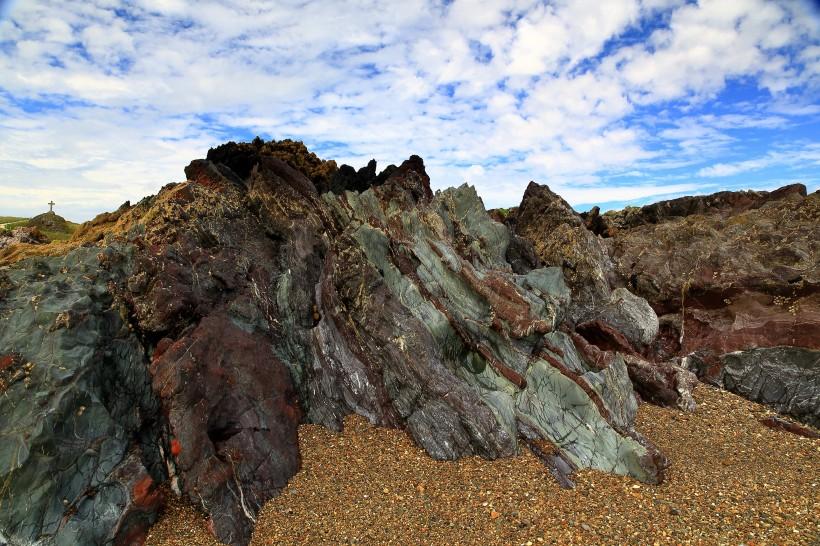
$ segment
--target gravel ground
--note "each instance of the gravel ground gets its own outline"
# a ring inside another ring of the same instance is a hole
[[[575,490],[561,490],[542,464],[525,448],[517,458],[492,461],[473,458],[444,463],[432,460],[400,431],[373,427],[360,417],[348,417],[343,435],[311,424],[299,427],[304,466],[281,496],[269,502],[260,514],[252,544],[545,544],[820,544],[820,441],[766,428],[757,421],[769,413],[765,408],[728,393],[699,384],[694,395],[699,405],[694,415],[643,404],[637,425],[673,462],[666,483],[652,486],[590,470],[577,473]],[[208,533],[206,520],[189,506],[175,501],[149,535],[147,545],[217,545]]]

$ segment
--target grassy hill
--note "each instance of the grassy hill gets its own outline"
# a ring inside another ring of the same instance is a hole
[[[28,218],[15,217],[9,216],[0,216],[0,229],[5,229],[10,230],[16,227],[24,226],[28,222]]]
[[[68,240],[80,224],[78,224],[68,221],[54,213],[45,213],[32,218],[27,218],[7,216],[0,216],[0,229],[2,229],[10,231],[18,227],[36,227],[52,240]]]

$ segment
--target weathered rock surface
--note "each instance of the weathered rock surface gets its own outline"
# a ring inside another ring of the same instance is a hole
[[[791,184],[771,192],[761,191],[725,191],[703,196],[687,196],[646,205],[642,207],[631,207],[618,211],[610,211],[601,216],[599,207],[594,207],[587,213],[580,214],[588,228],[596,234],[607,236],[616,236],[621,231],[649,224],[656,224],[673,219],[694,215],[705,215],[718,214],[725,217],[760,208],[769,203],[785,199],[806,197],[806,187],[801,184]]]
[[[547,187],[531,182],[526,190],[520,206],[507,212],[501,219],[513,228],[516,236],[531,243],[537,260],[561,269],[571,289],[572,297],[565,317],[584,338],[600,349],[619,352],[623,355],[633,355],[637,360],[627,361],[631,378],[642,397],[653,402],[691,411],[695,406],[691,396],[691,382],[684,379],[685,370],[673,371],[667,366],[655,368],[652,363],[640,357],[640,353],[653,343],[659,331],[659,320],[649,303],[622,286],[617,288],[617,281],[606,241],[589,229],[588,223],[561,198]]]
[[[695,410],[696,404],[692,395],[692,391],[697,381],[697,376],[691,371],[683,367],[675,361],[656,363],[650,362],[636,355],[623,355],[630,377],[636,390],[643,399],[657,405],[668,407],[676,407],[683,411],[691,412]]]
[[[154,486],[165,478],[158,449],[161,430],[158,401],[152,393],[144,349],[124,319],[124,310],[111,295],[108,284],[119,282],[128,275],[133,248],[114,245],[105,249],[81,248],[59,258],[35,258],[2,272],[5,288],[0,295],[0,493],[0,542],[8,544],[132,544],[144,535],[162,501]]]
[[[520,205],[514,215],[508,216],[507,220],[516,234],[532,243],[536,254],[546,265],[560,267],[572,291],[573,298],[569,312],[571,321],[580,322],[592,319],[597,314],[598,308],[609,303],[611,295],[612,266],[604,243],[585,227],[579,215],[560,197],[547,187],[531,182],[526,189]]]
[[[796,347],[778,347],[758,348],[731,352],[719,356],[706,351],[691,354],[684,359],[684,365],[706,381],[750,399],[770,406],[778,412],[790,415],[808,424],[820,428],[820,351]]]
[[[250,537],[257,514],[266,500],[286,485],[287,479],[299,470],[299,457],[297,427],[300,421],[300,410],[286,367],[276,359],[270,341],[243,329],[226,315],[217,313],[202,319],[194,330],[166,348],[167,341],[155,353],[151,368],[154,389],[162,400],[172,438],[169,444],[174,464],[173,485],[200,504],[211,516],[214,528],[226,543],[246,542]]]
[[[661,319],[661,333],[654,349],[660,358],[709,348],[720,353],[750,348],[783,345],[820,349],[820,194],[805,195],[805,187],[787,187],[770,194],[757,195],[756,208],[745,209],[736,214],[719,209],[714,213],[664,218],[655,223],[620,231],[612,239],[612,259],[621,282],[650,302]],[[738,197],[751,200],[757,192],[742,192]],[[730,201],[724,194],[721,201]]]
[[[637,405],[624,357],[592,346],[573,329],[584,306],[573,302],[594,293],[577,284],[565,284],[562,261],[544,269],[531,246],[489,217],[473,188],[464,186],[433,194],[421,158],[413,156],[380,179],[373,164],[355,177],[355,193],[344,182],[329,193],[338,169],[308,153],[300,143],[255,143],[220,146],[186,168],[187,182],[168,185],[158,194],[82,228],[78,237],[97,246],[77,249],[65,257],[22,261],[2,274],[0,311],[13,317],[0,331],[0,349],[11,356],[4,370],[16,370],[21,361],[53,374],[11,384],[11,402],[30,411],[3,412],[0,470],[14,485],[0,491],[0,501],[15,506],[0,518],[0,532],[33,540],[72,540],[115,543],[137,535],[156,508],[153,484],[165,480],[209,514],[216,537],[231,544],[247,544],[260,505],[280,490],[300,465],[295,427],[303,419],[338,429],[345,415],[355,412],[378,424],[403,428],[434,457],[446,460],[472,454],[490,458],[516,454],[520,437],[554,446],[554,469],[595,468],[658,483],[667,460],[632,428]],[[644,304],[604,283],[599,314],[626,331],[627,344],[645,344],[654,324]],[[57,298],[42,323],[51,324],[66,307],[84,317],[74,328],[39,329],[31,297]],[[38,398],[63,409],[48,414],[58,432],[40,426],[45,410],[30,405]],[[55,360],[51,355],[52,339],[73,352]],[[82,367],[66,383],[61,367]],[[30,447],[39,434],[52,451]],[[33,470],[19,470],[24,453]],[[72,443],[74,431],[89,442]],[[583,254],[567,254],[583,266]],[[58,450],[65,463],[49,458]],[[110,519],[94,520],[97,511]]]

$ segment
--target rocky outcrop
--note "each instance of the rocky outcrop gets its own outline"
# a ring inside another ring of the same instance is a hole
[[[792,373],[788,359],[772,356],[765,366],[757,349],[774,356],[788,350],[794,358],[803,349],[820,349],[820,193],[807,194],[804,186],[796,184],[770,192],[723,192],[706,196],[687,197],[601,214],[597,207],[577,216],[562,199],[542,186],[531,184],[519,209],[505,220],[533,244],[543,259],[561,259],[569,280],[575,278],[580,301],[589,302],[587,315],[578,312],[576,329],[599,347],[641,357],[643,365],[630,364],[630,376],[644,399],[665,401],[677,390],[665,363],[697,351],[707,355],[705,369],[696,368],[703,377],[754,400],[766,403],[798,418],[811,419],[803,408],[817,390],[815,373]],[[785,383],[763,381],[783,365]],[[625,320],[611,314],[612,310],[630,309]],[[600,305],[619,291],[628,296]],[[657,317],[644,312],[647,301]],[[768,349],[781,346],[797,347],[802,349]],[[723,361],[736,363],[725,370]]]
[[[36,216],[30,219],[27,224],[28,227],[36,228],[42,231],[48,231],[68,233],[70,232],[69,225],[65,218],[62,217],[53,212],[48,212]]]
[[[807,194],[804,184],[791,184],[771,192],[761,191],[725,191],[703,196],[687,196],[646,205],[642,207],[628,207],[619,211],[609,211],[601,216],[599,207],[594,207],[587,213],[581,214],[588,228],[595,233],[608,237],[617,236],[619,232],[644,225],[657,224],[678,218],[695,215],[719,215],[723,217],[732,216],[762,207],[770,203],[792,198],[805,198]]]
[[[788,345],[820,349],[820,201],[820,193],[805,196],[805,187],[787,187],[770,194],[756,196],[758,207],[745,209],[736,214],[721,208],[713,213],[664,218],[658,222],[620,231],[612,240],[612,260],[621,283],[649,301],[659,316],[661,334],[654,347],[659,359],[706,349],[721,353],[757,347]],[[739,197],[750,200],[758,192],[742,192]],[[724,195],[722,201],[732,201]]]
[[[186,168],[187,182],[168,185],[157,195],[83,228],[86,244],[63,258],[30,259],[8,268],[8,294],[0,303],[0,312],[12,316],[14,328],[3,328],[0,338],[4,377],[15,377],[8,400],[20,408],[3,412],[0,469],[13,485],[0,491],[0,501],[15,506],[0,516],[0,532],[30,540],[117,543],[140,534],[160,500],[152,488],[163,481],[209,514],[216,537],[230,544],[247,544],[260,505],[279,492],[300,465],[295,427],[304,420],[339,429],[346,414],[359,413],[375,424],[402,428],[433,457],[446,460],[473,454],[493,458],[517,454],[521,436],[533,445],[551,445],[549,461],[562,482],[571,468],[596,468],[653,483],[661,481],[668,461],[633,428],[637,404],[626,361],[619,353],[597,349],[575,331],[573,298],[584,291],[566,284],[562,264],[543,268],[529,245],[489,217],[474,189],[466,185],[433,194],[421,158],[414,156],[362,191],[322,192],[333,168],[294,144],[257,143],[220,146]],[[627,343],[643,344],[654,325],[644,306],[627,295],[609,290],[600,305],[602,316],[626,329]],[[21,380],[16,371],[27,364],[49,373]],[[32,297],[41,295],[48,317],[32,310]],[[60,410],[47,412],[33,400],[45,400]],[[65,350],[64,358],[45,352],[54,345]],[[53,331],[39,328],[41,320],[59,325]],[[77,372],[68,382],[61,366]],[[640,319],[633,329],[623,313]],[[372,182],[373,164],[361,177]]]
[[[632,356],[633,360],[626,360],[630,377],[643,398],[650,401],[691,411],[695,406],[691,396],[691,383],[685,370],[674,370],[668,366],[660,367],[639,356],[654,342],[659,330],[659,321],[655,312],[646,300],[637,296],[624,287],[616,287],[617,282],[607,243],[590,229],[589,223],[579,215],[560,197],[547,187],[531,182],[526,190],[520,206],[505,213],[501,219],[513,228],[516,237],[530,243],[538,261],[561,268],[571,290],[571,302],[567,310],[566,318],[584,338],[599,349]]]
[[[572,301],[568,310],[569,320],[578,323],[597,318],[600,311],[604,306],[608,307],[611,318],[619,314],[621,307],[610,301],[612,297],[611,283],[612,267],[606,248],[602,241],[586,228],[578,214],[560,197],[547,187],[531,182],[527,187],[520,206],[514,212],[506,216],[506,221],[513,229],[516,235],[532,243],[536,255],[544,264],[561,268],[572,293]],[[632,323],[632,317],[624,316],[617,319],[621,323]],[[634,340],[637,344],[641,344],[640,336]]]
[[[395,165],[390,165],[380,173],[377,174],[376,167],[377,164],[375,160],[370,160],[366,166],[361,168],[357,171],[352,167],[348,165],[342,165],[333,177],[330,183],[329,190],[336,194],[340,194],[346,191],[363,192],[371,187],[381,185],[390,177],[397,168]]]
[[[300,465],[297,425],[308,421],[339,430],[346,415],[356,412],[378,425],[402,428],[435,459],[477,455],[491,459],[517,454],[522,438],[566,486],[573,468],[595,468],[658,484],[668,461],[633,428],[638,399],[692,411],[693,370],[702,378],[818,425],[817,329],[817,196],[791,189],[764,196],[704,198],[658,206],[613,228],[605,214],[578,215],[548,188],[531,183],[520,207],[494,222],[470,185],[434,192],[418,155],[377,175],[375,161],[357,171],[318,158],[298,142],[257,142],[219,146],[185,168],[187,180],[81,227],[64,255],[23,260],[0,271],[0,539],[10,542],[137,544],[163,501],[157,486],[164,483],[207,513],[216,538],[230,544],[247,544],[263,503],[280,492]]]

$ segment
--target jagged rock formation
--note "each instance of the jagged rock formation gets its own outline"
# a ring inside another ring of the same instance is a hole
[[[613,290],[605,283],[587,292],[575,276],[566,285],[564,262],[543,268],[531,245],[492,220],[469,185],[433,194],[421,159],[416,156],[374,178],[375,164],[353,175],[311,155],[300,143],[256,143],[221,146],[186,168],[187,182],[168,185],[156,196],[97,219],[76,232],[75,245],[86,244],[64,256],[25,260],[0,272],[0,310],[16,327],[0,331],[3,377],[15,378],[5,391],[16,410],[0,412],[0,472],[6,482],[0,500],[15,507],[0,511],[0,532],[23,541],[125,543],[144,529],[159,501],[153,486],[164,480],[210,515],[215,536],[231,544],[247,544],[259,509],[299,468],[296,427],[303,419],[338,429],[344,415],[355,412],[377,424],[403,428],[435,458],[449,459],[473,454],[491,458],[517,454],[520,439],[554,445],[553,471],[567,483],[566,472],[576,467],[598,468],[655,484],[662,479],[667,460],[632,427],[637,406],[624,352],[597,348],[574,329],[581,326],[631,346],[650,342],[658,325],[650,307],[626,290]],[[567,261],[584,267],[583,256],[567,250]],[[596,304],[590,311],[576,301],[592,295]],[[564,243],[579,235],[590,246],[599,242],[573,230]],[[41,307],[32,309],[32,297],[42,297]],[[66,459],[57,465],[53,452]]]
[[[609,237],[615,236],[621,231],[644,225],[658,224],[670,220],[695,215],[719,214],[724,217],[733,216],[751,210],[758,209],[768,203],[794,197],[806,197],[806,187],[801,184],[792,184],[778,189],[772,192],[760,191],[725,191],[703,196],[687,196],[646,205],[642,207],[630,207],[617,211],[610,211],[601,216],[599,207],[594,207],[588,212],[580,215],[589,229],[597,234]]]
[[[561,260],[570,280],[575,271],[580,291],[587,291],[587,300],[604,300],[608,288],[627,289],[648,302],[659,317],[652,324],[660,334],[641,338],[628,330],[639,322],[618,323],[617,317],[604,317],[576,328],[597,345],[626,353],[637,350],[646,361],[661,363],[699,351],[701,357],[689,359],[692,369],[705,379],[812,423],[817,413],[816,394],[820,389],[815,358],[796,356],[801,350],[757,349],[789,345],[806,349],[820,349],[820,193],[806,194],[806,187],[796,184],[771,192],[723,192],[708,196],[686,197],[601,215],[598,208],[577,216],[560,198],[542,186],[531,184],[519,208],[505,219],[521,235],[531,240],[543,259]],[[670,375],[658,369],[658,374],[630,365],[631,376],[642,395],[655,391],[662,399],[676,388],[672,383],[663,389],[657,379]],[[806,366],[792,365],[782,358],[783,350]],[[779,367],[784,369],[783,379],[774,378]],[[705,360],[709,366],[691,364]]]

